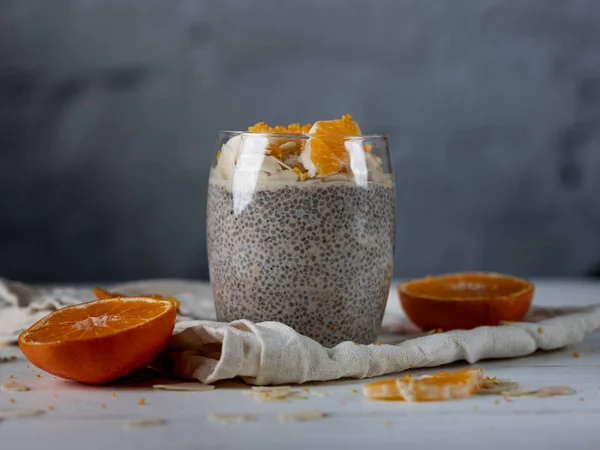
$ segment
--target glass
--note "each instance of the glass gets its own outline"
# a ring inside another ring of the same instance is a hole
[[[328,347],[347,340],[365,344],[374,342],[379,332],[392,278],[395,241],[395,191],[386,136],[327,136],[327,145],[335,143],[339,153],[319,156],[319,143],[309,136],[225,131],[219,134],[217,158],[212,164],[208,190],[207,235],[209,269],[218,320],[228,322],[239,319],[247,319],[254,322],[279,321]],[[338,168],[337,173],[318,175],[332,164]]]

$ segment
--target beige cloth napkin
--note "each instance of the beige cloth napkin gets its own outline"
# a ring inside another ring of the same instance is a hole
[[[189,317],[214,319],[210,288],[206,283],[159,281],[135,283],[111,287],[127,294],[155,293],[176,296],[182,303],[181,312],[185,315],[179,318],[174,335],[167,348],[157,360],[157,366],[170,375],[210,383],[220,380],[241,377],[249,384],[270,385],[332,380],[342,378],[366,378],[398,372],[411,368],[436,366],[462,360],[473,363],[483,359],[519,357],[530,354],[539,349],[546,350],[556,349],[580,342],[589,334],[600,329],[600,306],[564,309],[535,309],[530,317],[533,322],[516,323],[509,326],[483,327],[472,330],[431,334],[413,338],[397,335],[397,340],[402,342],[396,345],[356,345],[348,341],[329,349],[277,322],[253,323],[243,320],[227,324],[206,320],[190,320]],[[66,304],[75,303],[93,298],[91,290],[86,288],[38,289],[0,279],[0,341],[14,341],[19,332],[49,311]]]

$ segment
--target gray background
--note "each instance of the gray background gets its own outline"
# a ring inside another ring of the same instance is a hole
[[[398,239],[395,275],[414,276],[447,271],[478,269],[504,271],[529,276],[576,276],[597,272],[600,261],[600,3],[594,0],[374,0],[370,1],[196,0],[0,0],[0,275],[28,281],[120,280],[150,277],[207,277],[204,229],[207,175],[217,129],[241,129],[259,120],[278,123],[334,118],[352,112],[365,131],[390,134],[398,188]]]

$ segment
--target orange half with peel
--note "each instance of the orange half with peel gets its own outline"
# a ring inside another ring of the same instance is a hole
[[[533,284],[524,279],[508,275],[486,272],[471,272],[427,277],[402,283],[398,287],[401,304],[408,318],[423,330],[440,329],[445,331],[455,329],[470,329],[480,326],[495,326],[503,322],[521,321],[530,308],[534,292]]]
[[[483,382],[483,369],[474,368],[448,372],[442,372],[416,377],[409,375],[400,378],[377,381],[363,386],[363,393],[367,398],[379,400],[396,400],[421,402],[442,401],[467,397],[479,390]]]
[[[151,363],[166,345],[173,332],[176,316],[176,307],[172,300],[141,297],[103,299],[65,307],[51,313],[20,334],[18,341],[21,350],[29,361],[37,367],[47,372],[60,377],[90,384],[99,384],[108,382],[126,375]]]

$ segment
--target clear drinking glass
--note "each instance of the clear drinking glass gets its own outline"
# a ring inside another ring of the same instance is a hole
[[[368,344],[374,342],[379,331],[392,279],[395,242],[395,191],[386,135],[329,136],[329,143],[334,142],[342,153],[318,155],[319,142],[309,136],[224,131],[219,134],[217,157],[211,167],[208,193],[207,236],[210,278],[213,290],[218,320],[228,322],[239,319],[247,319],[254,322],[279,321],[328,347],[346,341]],[[338,164],[338,172],[325,176],[314,172],[328,164]]]

